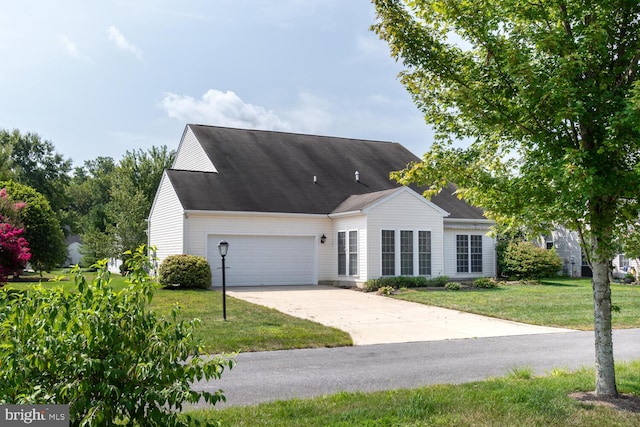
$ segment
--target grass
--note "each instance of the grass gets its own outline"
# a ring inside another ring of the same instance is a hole
[[[426,304],[520,322],[537,325],[559,327],[581,330],[593,330],[593,299],[590,279],[576,279],[562,278],[545,280],[539,285],[518,284],[502,285],[496,288],[465,291],[434,291],[412,290],[394,295],[394,298]],[[621,310],[613,313],[613,328],[640,328],[640,286],[617,284],[612,284],[612,303]]]
[[[205,351],[210,353],[264,351],[304,348],[347,346],[352,345],[352,339],[348,333],[307,320],[293,317],[263,306],[253,304],[227,296],[227,320],[223,321],[222,308],[222,292],[211,290],[183,290],[161,289],[155,294],[151,307],[160,315],[169,315],[173,306],[178,303],[182,310],[178,320],[198,318],[203,322],[194,335],[202,341]],[[66,291],[72,291],[76,288],[73,280],[48,281],[64,274],[61,270],[46,275],[41,282],[44,287],[62,286]],[[41,281],[39,275],[25,275],[21,283],[8,283],[7,288],[27,288]],[[127,284],[122,276],[113,274],[111,284],[116,289],[120,289]],[[93,278],[95,273],[84,273],[88,280]]]
[[[594,370],[584,369],[572,373],[558,368],[543,377],[534,377],[528,369],[521,368],[506,377],[458,385],[440,385],[410,390],[398,390],[369,393],[343,393],[311,399],[282,401],[247,407],[234,407],[218,410],[200,410],[189,413],[198,421],[218,422],[223,426],[461,426],[505,426],[516,425],[520,427],[537,426],[640,426],[640,414],[581,403],[569,397],[569,393],[592,390]],[[630,394],[640,395],[640,360],[626,364],[618,364],[617,373],[620,390]]]

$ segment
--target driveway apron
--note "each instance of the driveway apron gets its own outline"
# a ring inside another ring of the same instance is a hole
[[[537,334],[567,332],[571,330],[525,324],[410,302],[402,301],[375,294],[326,286],[270,286],[266,287],[236,287],[226,290],[229,296],[268,307],[293,316],[306,319],[342,330],[350,334],[355,345],[363,345],[473,338]]]

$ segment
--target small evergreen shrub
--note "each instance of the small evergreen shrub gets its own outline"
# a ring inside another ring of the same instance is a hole
[[[509,277],[515,277],[519,279],[536,279],[555,276],[562,269],[562,261],[554,249],[545,249],[537,246],[530,242],[523,242],[511,242],[505,251],[504,256],[504,274]]]
[[[208,262],[204,257],[191,255],[170,255],[161,264],[159,268],[159,283],[164,286],[177,286],[185,288],[197,288],[208,289],[211,285],[211,279],[212,279],[210,267]]]
[[[449,282],[445,285],[445,289],[448,290],[460,290],[462,286],[460,283],[456,282]]]
[[[497,283],[494,279],[483,277],[485,278],[480,278],[475,280],[473,283],[475,287],[489,289],[497,287]]]

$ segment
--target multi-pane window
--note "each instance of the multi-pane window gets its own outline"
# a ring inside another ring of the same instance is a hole
[[[420,275],[431,275],[431,231],[397,230],[382,230],[381,254],[382,266],[382,275],[386,276],[403,275],[407,276]]]
[[[457,273],[482,272],[482,235],[456,235],[456,257]]]
[[[357,266],[358,264],[358,244],[357,231],[349,231],[349,275],[358,275],[358,270]]]
[[[382,276],[395,276],[395,230],[382,230],[381,254],[382,256]]]
[[[338,275],[358,275],[358,242],[357,231],[349,231],[348,233],[344,231],[340,231],[338,234]]]
[[[418,259],[419,267],[419,275],[431,275],[431,231],[418,231],[418,247],[419,261]]]
[[[482,235],[470,235],[470,248],[471,272],[482,272]]]
[[[465,235],[456,235],[456,252],[457,254],[456,259],[457,271],[458,273],[469,272],[469,236]]]
[[[346,232],[342,231],[338,233],[338,275],[346,275]]]
[[[400,233],[400,265],[401,269],[400,274],[403,275],[413,275],[413,231],[403,230]]]

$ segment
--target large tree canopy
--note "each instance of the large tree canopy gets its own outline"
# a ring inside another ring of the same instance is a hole
[[[39,135],[30,132],[23,134],[17,129],[12,131],[0,130],[0,161],[4,160],[5,164],[0,167],[0,179],[13,179],[36,190],[47,198],[53,210],[57,212],[67,207],[66,188],[70,178],[68,174],[71,169],[71,159],[66,159],[60,154],[56,152],[53,143],[47,140],[43,140]]]
[[[640,5],[637,0],[590,1],[586,0],[543,0],[537,1],[497,0],[489,2],[450,0],[373,0],[379,18],[373,29],[390,45],[392,55],[407,67],[400,77],[428,122],[435,128],[437,141],[421,161],[394,175],[399,181],[429,186],[433,195],[453,180],[459,187],[460,196],[485,209],[487,215],[506,225],[524,224],[530,226],[561,225],[580,232],[593,273],[596,356],[596,394],[617,396],[611,336],[611,298],[607,271],[618,233],[638,217],[640,178]],[[467,149],[453,148],[453,138],[469,142]]]
[[[14,202],[24,202],[25,206],[17,212],[17,218],[24,227],[23,237],[28,241],[31,252],[30,263],[36,271],[50,271],[63,263],[67,256],[67,249],[64,234],[57,219],[46,198],[32,188],[13,181],[0,182],[0,188],[5,188],[8,199]]]

